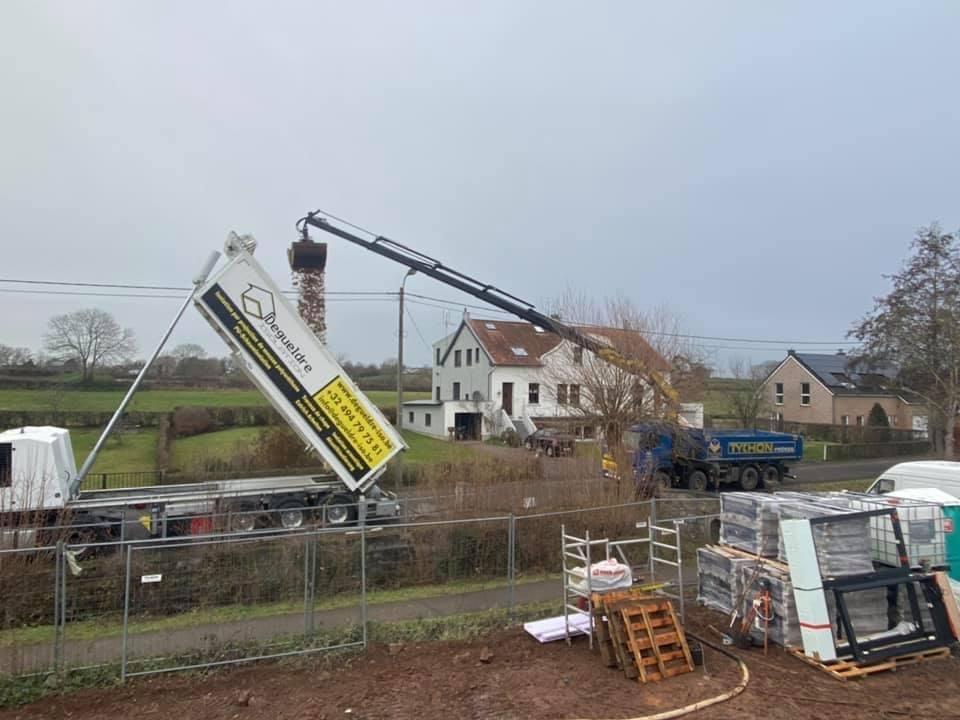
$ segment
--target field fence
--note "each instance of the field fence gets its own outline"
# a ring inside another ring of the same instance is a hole
[[[357,508],[360,522],[346,527],[323,527],[314,522],[288,529],[274,526],[235,532],[215,528],[213,523],[194,527],[198,534],[139,540],[126,531],[124,540],[72,542],[70,538],[43,547],[0,549],[0,676],[64,675],[90,668],[106,668],[118,678],[367,645],[370,622],[394,623],[499,610],[512,614],[519,606],[540,606],[555,613],[562,602],[560,529],[615,541],[646,536],[652,525],[677,530],[684,562],[695,557],[695,544],[709,541],[709,523],[719,509],[716,499],[688,501],[661,499],[542,513],[531,512],[474,518],[414,519],[386,524],[366,524],[363,505]],[[648,550],[639,546],[628,562],[638,568],[652,566]]]

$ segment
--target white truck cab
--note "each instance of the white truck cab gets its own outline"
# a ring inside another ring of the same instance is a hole
[[[914,461],[896,464],[887,470],[866,490],[870,494],[885,494],[896,491],[924,488],[934,488],[960,499],[960,462],[942,461]]]
[[[69,434],[65,429],[47,426],[39,427],[29,426],[0,432],[0,511],[7,512],[62,509],[69,498],[70,481],[78,475]]]

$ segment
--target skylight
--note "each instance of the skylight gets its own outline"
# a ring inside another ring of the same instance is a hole
[[[526,357],[528,354],[526,350],[522,347],[511,347],[512,351],[514,355],[522,357]]]
[[[497,329],[494,323],[489,322],[485,322],[485,327],[488,329],[493,330]]]
[[[545,331],[544,329],[539,326],[536,326],[535,324],[534,328],[535,332],[540,333],[544,333]]]

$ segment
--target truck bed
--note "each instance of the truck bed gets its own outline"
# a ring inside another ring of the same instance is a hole
[[[97,490],[83,491],[77,499],[69,503],[70,508],[87,509],[139,504],[200,502],[232,497],[255,496],[288,492],[336,492],[345,489],[337,477],[333,474],[314,476],[284,476],[261,478],[244,478],[231,480],[156,486],[144,488]]]

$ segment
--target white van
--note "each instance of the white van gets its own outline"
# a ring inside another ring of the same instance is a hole
[[[921,488],[933,488],[938,489],[960,500],[960,462],[940,461],[914,461],[897,464],[887,470],[867,489],[867,493],[882,494],[897,491]]]

